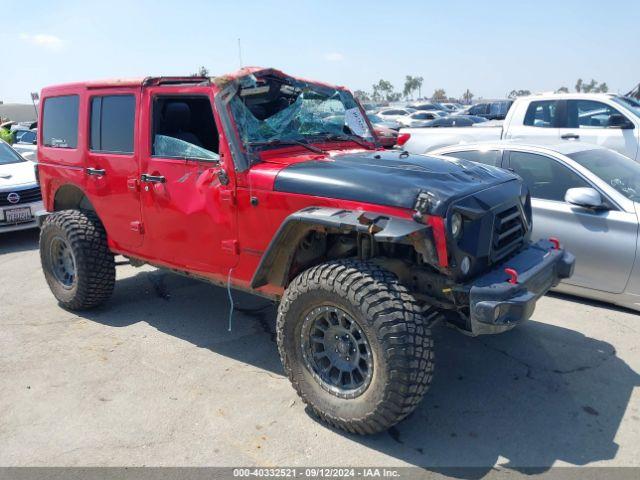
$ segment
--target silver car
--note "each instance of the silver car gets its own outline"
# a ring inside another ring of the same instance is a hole
[[[576,295],[612,303],[640,311],[640,258],[637,258],[640,205],[640,164],[612,150],[583,143],[566,143],[555,145],[531,145],[509,141],[458,145],[437,149],[429,154],[460,158],[508,169],[520,175],[528,186],[532,197],[533,223],[532,238],[557,237],[566,248],[576,256],[575,274],[559,285],[557,290]]]

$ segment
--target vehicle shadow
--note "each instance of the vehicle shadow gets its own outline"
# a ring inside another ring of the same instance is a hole
[[[470,338],[444,326],[434,327],[436,370],[430,390],[422,403],[410,417],[387,432],[366,437],[335,432],[363,445],[425,469],[456,476],[482,478],[497,462],[504,468],[527,472],[546,470],[557,461],[580,465],[614,458],[618,449],[615,437],[634,388],[640,385],[640,376],[618,357],[612,345],[562,327],[531,321],[513,331],[497,336]],[[103,308],[83,315],[87,318],[110,326],[121,327],[143,321],[164,332],[220,354],[277,374],[283,375],[275,343],[275,308],[263,299],[234,292],[235,307],[252,310],[252,314],[235,312],[232,333],[227,332],[228,299],[226,290],[161,271],[140,272],[118,282],[113,301]],[[474,467],[457,471],[451,467]]]
[[[38,249],[39,235],[39,229],[35,228],[34,229],[24,230],[13,232],[8,232],[0,234],[0,255]]]
[[[559,291],[549,291],[547,296],[588,306],[592,306],[601,308],[605,308],[609,310],[636,315],[638,315],[640,312],[627,307],[592,299],[590,299]]]

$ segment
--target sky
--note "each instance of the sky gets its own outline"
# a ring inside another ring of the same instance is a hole
[[[428,96],[437,88],[443,88],[449,96],[459,97],[468,88],[478,97],[503,98],[512,90],[549,91],[564,86],[573,89],[577,79],[605,81],[613,92],[627,93],[640,81],[640,0],[618,1],[563,0],[511,1],[407,1],[313,0],[277,1],[111,0],[104,2],[65,0],[51,1],[31,0],[26,8],[24,2],[5,2],[0,19],[0,41],[3,46],[0,70],[0,101],[30,103],[29,93],[51,84],[95,79],[190,74],[203,65],[214,75],[236,70],[240,65],[237,39],[241,39],[242,64],[275,67],[294,75],[368,91],[381,78],[388,80],[401,92],[406,75],[423,76],[422,94]]]

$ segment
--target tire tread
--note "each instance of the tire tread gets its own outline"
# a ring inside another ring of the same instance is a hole
[[[371,434],[385,430],[400,421],[412,412],[424,396],[431,382],[434,364],[433,360],[433,344],[430,326],[438,315],[437,311],[428,311],[426,316],[416,300],[398,280],[394,274],[373,263],[349,259],[332,261],[315,266],[303,272],[294,279],[286,290],[279,307],[277,321],[277,341],[279,351],[286,374],[299,395],[317,417],[333,427],[360,434]],[[285,347],[284,332],[289,310],[298,297],[314,289],[322,289],[335,292],[345,297],[355,306],[360,305],[365,317],[377,335],[388,369],[383,399],[373,406],[368,414],[362,418],[346,418],[329,414],[316,408],[301,386],[301,380],[293,366]]]

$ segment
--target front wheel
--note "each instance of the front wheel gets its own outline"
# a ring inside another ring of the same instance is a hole
[[[392,273],[372,263],[349,260],[341,260],[318,265],[300,274],[288,287],[279,307],[277,325],[278,347],[285,371],[301,398],[320,419],[335,427],[354,433],[369,434],[385,430],[401,420],[414,410],[428,389],[433,371],[433,347],[430,326],[437,312],[423,313],[414,298]]]
[[[102,224],[94,213],[75,210],[63,210],[50,215],[43,224],[40,235],[40,255],[45,278],[53,294],[63,307],[72,310],[81,310],[99,306],[111,296],[115,282],[115,263],[113,255],[108,248],[106,233]]]

